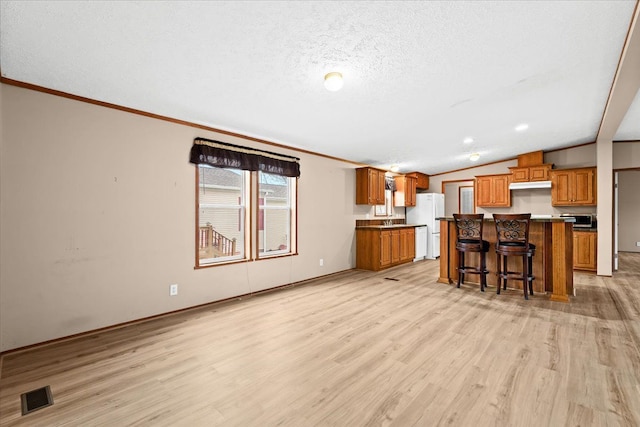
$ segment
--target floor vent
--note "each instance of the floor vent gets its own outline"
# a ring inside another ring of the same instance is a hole
[[[23,416],[39,409],[49,406],[53,404],[53,400],[50,388],[50,386],[47,386],[28,392],[21,394],[22,412]]]
[[[396,278],[387,278],[389,277],[385,278],[385,280],[398,281],[400,280]]]

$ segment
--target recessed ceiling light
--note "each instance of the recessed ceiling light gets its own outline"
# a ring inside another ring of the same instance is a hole
[[[340,90],[343,86],[343,78],[341,73],[337,72],[331,72],[326,74],[324,78],[324,84],[326,89],[333,92]]]
[[[529,125],[525,123],[524,123],[517,125],[515,128],[516,131],[523,131],[528,129]]]
[[[398,172],[400,168],[399,167],[398,165],[392,165],[390,168],[391,171],[395,173],[396,172]]]
[[[480,157],[480,154],[478,153],[474,153],[470,155],[469,160],[473,162],[478,161]]]
[[[470,137],[468,137],[463,140],[463,143],[468,144],[474,142],[474,139]]]

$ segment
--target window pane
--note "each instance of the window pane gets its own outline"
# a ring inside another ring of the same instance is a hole
[[[229,257],[238,257],[244,253],[244,241],[243,237],[244,231],[240,220],[243,214],[241,209],[212,208],[201,208],[200,213],[200,247],[199,256],[201,261],[212,258]]]
[[[203,264],[244,257],[244,228],[244,175],[243,171],[199,166],[199,247],[198,256],[201,264]]]
[[[264,229],[260,231],[260,249],[265,253],[280,251],[290,252],[290,242],[289,223],[290,213],[288,209],[264,209]]]
[[[259,173],[259,205],[258,234],[259,252],[266,255],[291,252],[291,197],[290,178],[264,173]]]

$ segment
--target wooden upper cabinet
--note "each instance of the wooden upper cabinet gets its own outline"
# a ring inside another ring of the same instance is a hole
[[[545,181],[549,180],[549,174],[553,165],[551,164],[542,164],[540,165],[524,167],[510,167],[512,175],[512,182],[522,182],[541,181]]]
[[[544,164],[541,165],[529,167],[530,173],[530,178],[529,176],[530,181],[545,181],[549,180],[549,174],[552,168],[553,164]]]
[[[507,173],[506,175],[498,175],[494,176],[493,181],[493,206],[500,206],[507,207],[511,206],[511,194],[509,189],[510,177]]]
[[[512,181],[515,182],[529,182],[529,180],[530,172],[528,167],[520,168],[522,167],[510,167],[509,169],[511,170],[512,176]]]
[[[570,188],[573,175],[572,171],[555,171],[551,174],[552,182],[552,205],[572,205],[572,197]]]
[[[399,176],[394,178],[396,185],[396,191],[394,194],[394,206],[416,206],[416,198],[417,178],[410,176],[406,175],[404,176]]]
[[[476,176],[476,206],[483,207],[511,207],[511,194],[509,188],[511,174],[500,174],[498,175],[492,175]]]
[[[476,177],[476,188],[475,192],[476,198],[476,206],[490,206],[492,202],[492,188],[493,182],[490,177]]]
[[[589,168],[587,169],[579,169],[575,171],[575,185],[573,194],[574,196],[574,203],[582,205],[596,205],[597,201],[596,200],[596,168]]]
[[[428,190],[429,186],[429,176],[423,173],[419,172],[412,172],[405,175],[408,176],[413,177],[417,179],[416,186],[417,189],[426,190]]]
[[[579,168],[575,169],[554,170],[550,172],[552,187],[551,193],[553,206],[594,206],[597,204],[596,189],[596,168]]]
[[[385,205],[385,171],[368,167],[356,168],[356,204],[375,205]]]
[[[511,182],[520,182],[543,181],[549,180],[549,173],[553,166],[553,164],[543,164],[543,150],[532,152],[519,155],[517,159],[518,166],[509,168],[512,174]]]

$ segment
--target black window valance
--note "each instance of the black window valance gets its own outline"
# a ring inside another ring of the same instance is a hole
[[[190,154],[190,162],[196,164],[206,164],[214,167],[227,168],[232,168],[253,171],[259,171],[267,173],[290,177],[300,177],[300,171],[299,158],[275,153],[202,138],[195,138]]]

